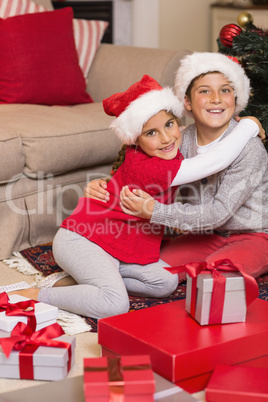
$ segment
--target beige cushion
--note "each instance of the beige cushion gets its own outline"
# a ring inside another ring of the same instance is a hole
[[[48,10],[53,10],[53,8],[52,4],[50,0],[33,0],[35,3],[43,6]]]
[[[21,104],[1,105],[0,112],[1,130],[16,138],[20,134],[23,150],[26,158],[24,172],[28,176],[34,178],[66,173],[77,169],[99,165],[112,163],[116,157],[120,146],[120,141],[109,128],[112,117],[105,114],[101,103],[95,103],[71,106],[49,106]],[[7,152],[6,156],[9,161],[14,159],[14,153]],[[10,175],[10,164],[3,169]],[[20,168],[23,160],[21,151],[20,158]]]
[[[12,122],[11,120],[7,126],[0,125],[0,156],[1,154],[0,163],[0,184],[6,183],[10,181],[14,181],[20,178],[23,172],[24,167],[25,157],[22,146],[22,142],[18,132],[11,127]]]

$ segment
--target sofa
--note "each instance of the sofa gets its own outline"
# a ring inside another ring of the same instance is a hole
[[[109,127],[113,118],[103,113],[102,100],[114,93],[123,91],[145,74],[151,75],[163,86],[173,86],[175,74],[181,59],[188,51],[181,51],[162,49],[150,49],[101,43],[98,49],[86,79],[86,89],[94,102],[71,105],[49,105],[21,103],[0,103],[0,203],[0,259],[5,259],[11,256],[13,252],[45,243],[51,242],[62,220],[74,210],[79,197],[83,196],[83,190],[87,182],[96,178],[108,176],[121,144]],[[36,3],[48,5],[48,0],[38,0]]]

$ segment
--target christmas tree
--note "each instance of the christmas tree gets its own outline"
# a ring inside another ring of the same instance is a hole
[[[219,52],[236,58],[244,68],[246,73],[249,78],[252,89],[248,105],[244,111],[240,114],[241,116],[252,115],[257,117],[260,121],[266,133],[266,138],[265,145],[268,152],[268,64],[268,32],[255,26],[252,22],[250,14],[242,28],[235,24],[229,24],[224,26],[221,30],[217,41]]]

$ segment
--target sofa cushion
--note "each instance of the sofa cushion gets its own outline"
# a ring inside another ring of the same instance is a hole
[[[70,7],[59,10],[39,13],[21,15],[0,20],[0,103],[25,103],[55,105],[63,105],[93,102],[86,91],[85,79],[79,66],[73,33],[73,11]]]
[[[92,103],[63,107],[59,106],[29,105],[18,104],[10,105],[1,105],[0,112],[0,119],[3,132],[11,127],[13,131],[14,135],[19,133],[22,139],[23,149],[26,158],[24,172],[28,176],[34,178],[65,173],[81,168],[112,163],[116,158],[120,145],[120,141],[109,128],[112,118],[103,111],[102,103]]]
[[[22,175],[24,167],[25,160],[25,156],[23,150],[22,141],[17,131],[8,126],[10,126],[11,120],[8,125],[4,127],[0,126],[0,156],[1,154],[0,163],[0,184],[11,182],[19,179]]]
[[[105,21],[93,20],[73,19],[73,30],[76,48],[81,69],[85,78],[87,78],[88,74],[97,50],[99,46],[108,24],[109,23]],[[52,9],[52,5],[43,1],[41,6],[30,0],[0,0],[0,18],[6,18],[17,15],[21,15],[31,13],[43,12]],[[44,4],[47,8],[43,7]]]
[[[88,73],[93,62],[96,53],[106,29],[108,26],[108,22],[104,21],[97,20],[93,20],[73,19],[74,37],[79,60],[79,64],[81,68],[85,78],[87,79]]]
[[[0,17],[2,18],[6,18],[17,15],[39,12],[40,11],[48,11],[48,8],[46,8],[42,5],[36,4],[36,2],[29,0],[0,0]]]

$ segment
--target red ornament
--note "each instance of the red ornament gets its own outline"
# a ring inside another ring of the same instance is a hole
[[[223,45],[230,48],[232,47],[233,39],[234,37],[239,36],[242,30],[238,25],[234,24],[229,24],[222,27],[222,28],[219,35],[220,41]]]
[[[231,56],[227,56],[227,57],[238,64],[240,64],[239,60],[235,57]]]

